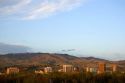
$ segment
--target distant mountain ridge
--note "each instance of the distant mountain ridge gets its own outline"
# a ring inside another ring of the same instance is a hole
[[[121,65],[124,66],[125,66],[125,62],[124,60],[122,61],[111,61],[103,59],[92,57],[79,57],[73,56],[66,54],[46,53],[15,53],[17,54],[12,54],[0,55],[0,68],[1,66],[5,66],[20,65],[26,65],[24,66],[30,65],[34,65],[49,64],[55,65],[66,64],[70,64],[82,66],[85,65],[83,66],[90,64],[97,64],[97,63],[102,61],[106,63],[115,63],[121,66]]]

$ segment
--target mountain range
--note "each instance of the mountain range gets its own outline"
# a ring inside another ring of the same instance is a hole
[[[4,67],[16,65],[28,66],[29,65],[41,65],[45,64],[54,65],[69,64],[82,66],[86,66],[90,65],[88,66],[94,65],[99,63],[97,62],[105,62],[107,64],[116,64],[123,69],[125,69],[125,60],[119,61],[111,61],[103,59],[92,57],[80,57],[72,56],[67,54],[63,54],[49,53],[18,53],[14,54],[8,54],[0,55],[0,67]]]

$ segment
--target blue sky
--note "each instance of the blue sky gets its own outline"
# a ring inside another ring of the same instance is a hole
[[[114,60],[118,60],[125,59],[125,5],[125,0],[37,0],[39,1],[31,0],[12,0],[11,2],[8,0],[0,0],[0,42],[9,44],[18,45],[28,46],[28,47],[32,48],[32,51],[39,52],[48,52],[67,53],[72,54],[78,56],[91,56],[109,59]],[[76,49],[72,51],[61,51],[64,50],[68,50],[71,49]]]

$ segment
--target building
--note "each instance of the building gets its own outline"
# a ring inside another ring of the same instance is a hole
[[[45,67],[44,69],[44,73],[48,73],[52,72],[52,67]]]
[[[90,72],[90,68],[88,67],[86,67],[86,72]]]
[[[95,67],[86,67],[86,72],[97,73],[97,68]]]
[[[112,64],[112,72],[116,72],[117,70],[117,65],[116,64]]]
[[[100,74],[101,73],[105,73],[106,69],[106,64],[102,62],[101,61],[98,65],[98,73]]]
[[[79,72],[80,71],[79,67],[74,67],[73,70],[75,72]]]
[[[104,72],[108,73],[112,73],[112,65],[110,64],[106,64],[106,71]]]
[[[35,74],[42,74],[45,73],[41,70],[35,70]]]
[[[58,72],[63,72],[63,69],[59,69]]]
[[[106,65],[106,72],[109,73],[116,72],[117,70],[117,65],[115,64],[110,64]]]
[[[15,67],[9,67],[8,69],[7,67],[7,72],[5,73],[10,74],[14,74],[19,73],[19,68]]]
[[[37,70],[35,70],[35,74],[43,74],[52,72],[52,67],[44,67],[44,68]]]
[[[73,72],[74,69],[72,65],[63,65],[63,72]]]
[[[1,75],[2,75],[1,71],[0,74]]]

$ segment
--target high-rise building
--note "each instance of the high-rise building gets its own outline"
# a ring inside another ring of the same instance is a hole
[[[106,64],[102,62],[101,61],[98,65],[98,73],[104,73],[106,70]]]
[[[72,65],[63,65],[63,72],[73,72],[73,70],[74,70]]]
[[[117,65],[116,64],[112,64],[112,72],[116,72],[117,70]]]
[[[8,69],[7,67],[7,72],[5,73],[10,74],[14,74],[19,73],[19,68],[15,67],[9,67]]]

